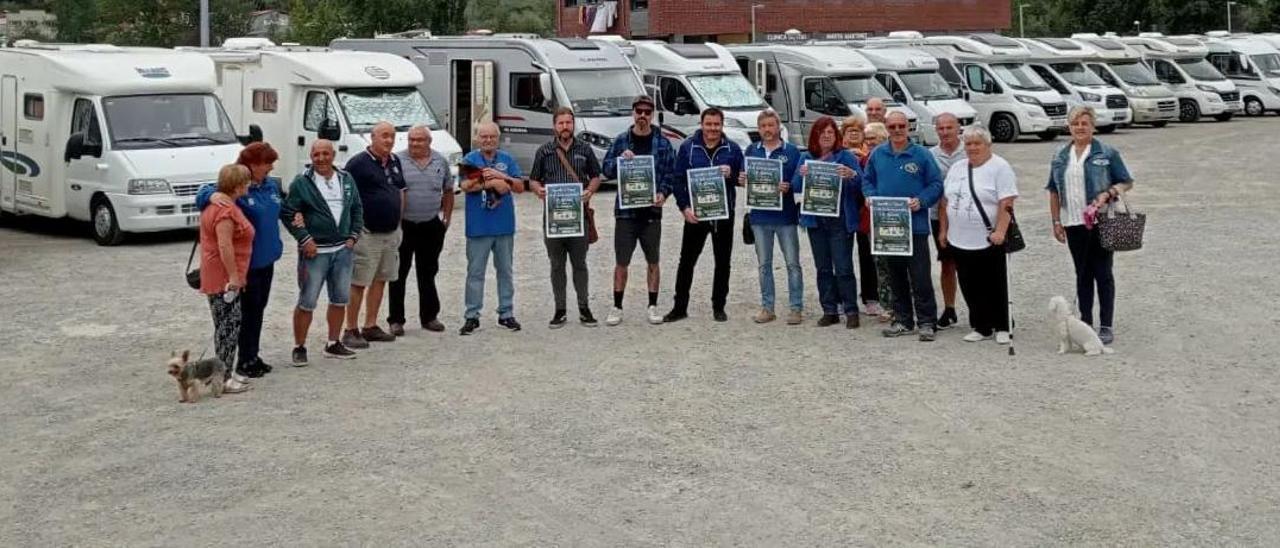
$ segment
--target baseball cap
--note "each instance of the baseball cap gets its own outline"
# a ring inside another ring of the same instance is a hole
[[[640,95],[635,98],[632,104],[633,109],[638,106],[642,104],[648,105],[651,109],[655,107],[655,103],[652,98],[647,95]]]

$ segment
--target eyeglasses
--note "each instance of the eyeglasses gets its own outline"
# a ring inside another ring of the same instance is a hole
[[[651,109],[635,109],[634,112],[635,114],[643,116],[651,116],[655,112]]]
[[[909,125],[903,124],[888,124],[890,125],[886,125],[886,129],[892,130],[897,129],[901,130],[902,129],[907,129]]]

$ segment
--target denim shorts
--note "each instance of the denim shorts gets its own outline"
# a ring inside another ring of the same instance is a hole
[[[330,253],[317,253],[311,260],[299,255],[298,264],[298,282],[300,291],[297,306],[300,310],[313,311],[316,307],[322,286],[327,286],[329,304],[335,306],[346,306],[349,301],[353,267],[353,251],[345,246],[337,251]]]

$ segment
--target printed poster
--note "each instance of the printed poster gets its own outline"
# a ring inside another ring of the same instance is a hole
[[[895,256],[909,256],[913,255],[912,213],[908,204],[909,198],[871,197],[868,202],[871,215],[872,254],[876,255]]]
[[[544,204],[545,232],[547,238],[569,238],[585,236],[586,232],[583,202],[583,186],[578,183],[561,183],[545,185],[546,194]]]
[[[783,199],[778,187],[782,183],[783,169],[783,164],[781,160],[753,157],[745,157],[744,171],[746,175],[746,206],[752,210],[775,211],[783,211]]]
[[[691,206],[695,217],[700,221],[724,220],[730,218],[730,208],[727,196],[727,191],[724,178],[718,165],[712,167],[691,169],[687,170],[687,179]]]

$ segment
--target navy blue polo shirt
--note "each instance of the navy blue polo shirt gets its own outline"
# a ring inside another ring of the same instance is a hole
[[[355,182],[360,196],[363,213],[364,229],[374,233],[392,233],[400,226],[402,207],[402,192],[406,187],[400,163],[395,154],[390,154],[386,163],[380,161],[366,149],[347,160],[344,170],[350,174]]]

